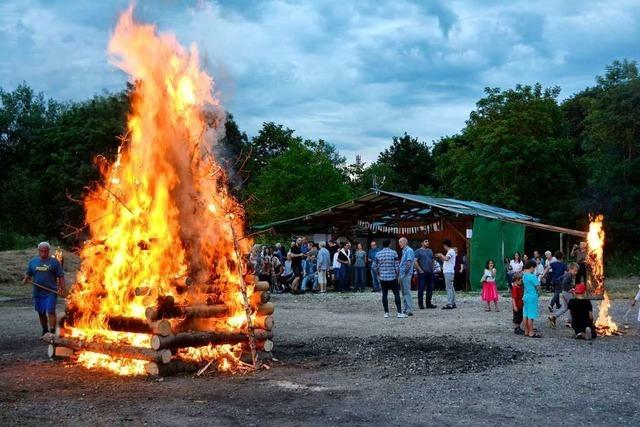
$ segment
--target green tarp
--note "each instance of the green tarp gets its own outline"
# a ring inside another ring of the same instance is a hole
[[[487,260],[493,260],[496,266],[497,272],[497,282],[500,289],[506,289],[506,277],[504,265],[504,257],[512,258],[514,252],[519,251],[522,255],[524,247],[524,242],[525,226],[520,224],[516,224],[480,217],[474,217],[473,230],[471,239],[470,262],[471,260],[470,275],[470,284],[472,290],[481,290],[481,280]]]

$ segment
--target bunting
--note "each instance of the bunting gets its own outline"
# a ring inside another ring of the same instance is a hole
[[[359,220],[357,224],[360,229],[370,230],[373,232],[380,232],[388,234],[402,235],[407,234],[416,234],[423,231],[426,234],[443,230],[443,226],[440,221],[425,225],[405,227],[391,226],[382,225],[365,221]]]

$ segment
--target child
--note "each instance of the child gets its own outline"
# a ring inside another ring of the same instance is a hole
[[[494,262],[492,260],[488,260],[485,267],[484,273],[481,280],[482,286],[481,299],[486,302],[487,306],[485,311],[490,312],[491,310],[491,302],[493,302],[495,307],[495,311],[498,312],[499,311],[497,303],[499,298],[495,279],[496,279],[496,270],[494,266]]]
[[[541,335],[534,330],[534,322],[538,317],[538,294],[540,287],[540,283],[533,272],[536,265],[535,261],[529,260],[525,266],[523,277],[524,292],[523,299],[524,305],[523,310],[523,314],[525,326],[525,335],[532,338],[541,338]]]
[[[523,296],[522,275],[521,271],[513,275],[512,288],[511,287],[512,305],[513,317],[514,333],[518,335],[522,335],[526,332],[520,327],[523,319]]]
[[[592,305],[590,300],[585,299],[586,286],[581,283],[574,288],[575,298],[570,300],[568,306],[571,313],[572,322],[572,326],[576,335],[575,339],[585,339],[589,340],[597,336],[593,321]]]
[[[640,290],[639,290],[634,299],[632,303],[631,302],[631,307],[634,307],[636,303],[636,301],[640,301]],[[639,323],[640,321],[640,309],[638,313],[638,317],[637,319]],[[640,288],[640,285],[637,286]]]
[[[556,327],[556,319],[563,314],[568,311],[568,303],[572,298],[571,289],[573,288],[574,280],[578,273],[580,266],[576,263],[570,263],[567,271],[558,280],[561,292],[560,297],[561,308],[554,311],[548,318],[551,327],[555,329]],[[570,316],[566,326],[570,328]]]

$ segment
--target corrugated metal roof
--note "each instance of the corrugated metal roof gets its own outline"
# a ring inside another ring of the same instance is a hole
[[[394,192],[383,191],[379,190],[380,193],[387,194],[421,203],[463,215],[480,216],[495,219],[512,219],[528,221],[539,221],[535,217],[498,207],[478,202],[461,200],[450,198],[437,198],[428,196]]]
[[[538,219],[528,215],[498,207],[485,204],[473,201],[467,201],[448,198],[439,198],[427,196],[378,190],[354,199],[314,212],[293,218],[278,221],[267,224],[257,225],[251,228],[261,230],[283,224],[299,221],[308,221],[315,217],[325,215],[329,215],[334,211],[340,210],[341,212],[360,209],[362,206],[358,203],[375,201],[377,199],[386,199],[390,196],[416,203],[430,208],[421,210],[418,213],[422,215],[430,212],[431,208],[436,208],[461,215],[472,216],[479,216],[494,219],[529,221],[538,221]],[[357,221],[356,217],[353,221]]]

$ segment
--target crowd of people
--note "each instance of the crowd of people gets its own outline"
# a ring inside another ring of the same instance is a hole
[[[467,258],[465,252],[458,256],[458,250],[452,246],[450,241],[444,241],[443,253],[434,254],[429,245],[428,239],[422,240],[420,248],[414,251],[409,245],[407,238],[400,238],[398,242],[398,250],[391,249],[389,240],[383,240],[381,249],[375,240],[370,242],[369,247],[365,249],[362,243],[355,243],[355,249],[350,241],[339,242],[332,240],[316,243],[304,237],[293,240],[288,249],[280,242],[272,246],[264,245],[255,245],[250,256],[250,262],[259,278],[270,283],[271,290],[278,293],[289,292],[296,294],[311,292],[324,293],[331,289],[338,292],[365,292],[370,284],[372,292],[388,293],[391,288],[385,287],[383,277],[389,277],[382,272],[387,266],[378,259],[378,254],[382,252],[388,256],[392,251],[398,258],[398,270],[394,277],[402,291],[405,308],[398,313],[409,316],[413,315],[413,305],[410,292],[412,284],[416,284],[418,289],[418,307],[430,309],[437,308],[432,302],[433,290],[439,288],[446,289],[448,299],[444,309],[455,309],[455,291],[462,288],[466,282]]]
[[[399,250],[392,249],[388,239],[382,240],[382,248],[378,248],[376,241],[372,241],[366,251],[360,242],[352,252],[351,243],[346,241],[340,243],[333,241],[315,243],[304,238],[295,239],[287,251],[281,243],[272,246],[255,245],[248,260],[260,280],[269,281],[272,292],[327,292],[329,284],[337,291],[345,292],[351,289],[357,292],[364,292],[370,277],[373,292],[381,292],[385,319],[390,317],[388,294],[392,291],[398,319],[413,316],[412,279],[417,281],[419,309],[433,309],[433,291],[438,280],[443,280],[447,303],[442,309],[449,310],[456,308],[456,276],[466,272],[466,258],[447,240],[443,240],[443,252],[433,253],[428,239],[423,240],[419,248],[414,251],[405,237],[398,240]],[[596,337],[591,300],[585,298],[587,273],[587,245],[583,242],[573,247],[571,255],[576,261],[567,264],[561,251],[555,253],[545,252],[544,258],[535,250],[531,258],[515,253],[513,259],[505,259],[505,268],[512,298],[513,326],[514,333],[534,338],[542,337],[534,324],[539,319],[539,296],[543,285],[554,292],[548,307],[550,327],[555,328],[559,317],[567,315],[566,326],[574,329],[576,339],[591,339]],[[38,246],[38,256],[30,260],[22,283],[33,285],[33,302],[42,327],[42,333],[55,332],[57,295],[64,295],[65,286],[62,253],[57,251],[55,257],[51,256],[49,242],[41,242]],[[487,260],[481,280],[481,298],[486,304],[486,310],[491,312],[491,303],[498,312],[497,268],[493,260]],[[640,299],[640,290],[632,302],[633,307]]]
[[[597,337],[593,316],[593,308],[590,300],[586,299],[587,266],[586,262],[588,251],[586,241],[572,247],[571,256],[576,261],[566,264],[563,251],[558,251],[554,254],[550,251],[546,251],[543,258],[539,251],[534,251],[532,257],[516,252],[512,259],[505,259],[505,267],[508,285],[511,291],[514,333],[534,338],[541,338],[539,331],[534,324],[539,317],[538,301],[541,291],[545,289],[553,294],[548,307],[548,321],[551,328],[557,328],[557,319],[566,314],[567,318],[565,327],[573,328],[576,339],[591,339]],[[488,261],[483,277],[482,290],[482,299],[486,302],[488,312],[492,301],[498,312],[498,296],[495,284],[496,270],[492,261]]]
[[[466,281],[467,260],[449,240],[444,240],[441,251],[434,253],[427,238],[422,241],[419,248],[413,249],[405,237],[399,238],[397,249],[392,249],[390,239],[383,240],[380,248],[374,239],[365,250],[363,243],[356,243],[354,248],[350,241],[313,242],[303,236],[292,241],[288,250],[280,242],[273,246],[255,245],[249,259],[260,280],[269,281],[272,292],[300,294],[306,292],[325,293],[330,289],[340,292],[364,292],[370,283],[372,292],[381,292],[384,318],[390,317],[388,294],[392,292],[397,318],[413,317],[414,311],[412,284],[417,284],[418,309],[434,309],[433,293],[439,282],[446,293],[446,302],[442,310],[456,309],[456,293],[460,280]],[[546,251],[543,256],[538,250],[531,256],[517,252],[512,257],[504,259],[504,268],[512,299],[513,323],[514,333],[534,338],[542,337],[534,324],[539,319],[538,298],[543,289],[553,293],[548,308],[549,327],[556,328],[558,318],[567,315],[566,326],[574,329],[576,338],[589,339],[596,337],[591,302],[585,298],[587,273],[587,244],[582,242],[572,248],[571,257],[576,261],[566,264],[563,252]],[[497,284],[497,264],[492,260],[487,260],[481,280],[481,300],[486,304],[485,311],[499,311],[499,296]]]

